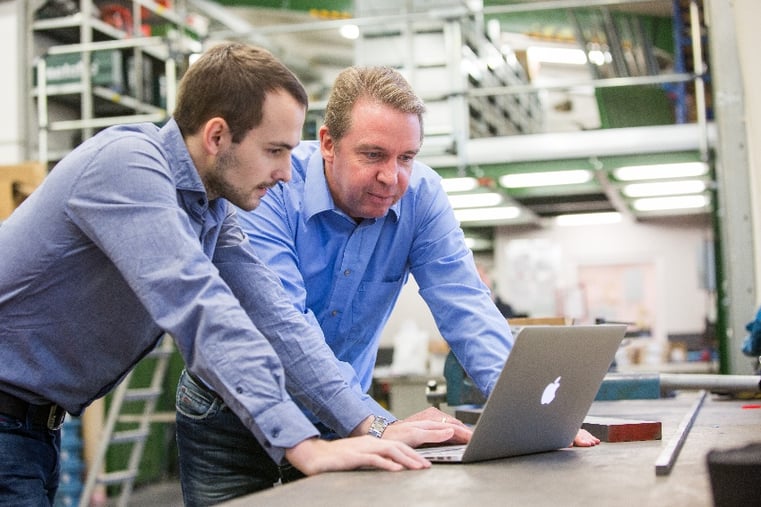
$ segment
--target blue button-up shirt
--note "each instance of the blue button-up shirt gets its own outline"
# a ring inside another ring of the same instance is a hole
[[[34,403],[53,402],[78,415],[90,402],[108,392],[156,343],[163,331],[173,336],[189,369],[206,380],[266,447],[275,461],[281,459],[284,449],[318,433],[286,391],[285,387],[342,436],[372,413],[342,378],[322,337],[293,306],[275,275],[255,256],[237,222],[233,208],[222,198],[210,202],[177,126],[172,119],[161,130],[152,124],[112,127],[83,143],[53,169],[40,187],[0,226],[0,371],[0,390]]]
[[[365,392],[369,389],[382,330],[409,275],[413,275],[442,335],[484,394],[491,392],[514,341],[509,326],[492,301],[489,291],[479,277],[472,257],[436,172],[419,162],[415,162],[407,192],[383,217],[356,222],[336,207],[328,189],[318,142],[302,142],[292,153],[292,181],[277,186],[264,197],[260,206],[252,212],[240,212],[240,220],[256,251],[265,263],[279,274],[296,307],[307,315],[312,323],[322,329],[326,341],[339,359],[349,366],[342,369],[353,383]]]

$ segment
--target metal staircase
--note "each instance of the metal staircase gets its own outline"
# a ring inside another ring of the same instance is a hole
[[[148,386],[135,386],[134,369],[126,376],[113,393],[96,456],[89,468],[86,481],[79,502],[80,507],[90,506],[98,486],[118,486],[117,506],[126,507],[139,471],[139,467],[150,431],[151,423],[160,421],[162,415],[156,413],[157,402],[163,391],[163,385],[166,375],[170,358],[174,350],[173,339],[165,333],[157,346],[140,364],[151,362],[152,374]],[[108,451],[114,446],[129,446],[126,468],[118,470],[105,471],[105,464]]]
[[[689,105],[691,100],[704,100],[704,90],[698,90],[710,79],[702,62],[707,61],[705,27],[702,0],[671,0],[673,15],[673,34],[674,44],[673,61],[659,61],[658,50],[654,48],[641,16],[612,11],[606,6],[580,11],[567,9],[567,16],[573,27],[581,48],[590,53],[596,49],[607,56],[604,62],[589,62],[589,69],[594,78],[601,81],[597,86],[602,89],[606,83],[611,86],[657,84],[667,91],[674,109],[673,123],[688,123],[696,120],[690,118]],[[700,104],[693,110],[700,111],[705,108]],[[669,70],[661,66],[671,66]]]
[[[661,72],[650,40],[640,16],[621,13],[613,14],[609,8],[603,6],[596,9],[585,10],[583,17],[571,8],[567,12],[568,17],[575,29],[576,37],[582,49],[588,52],[596,49],[610,57],[604,62],[588,62],[591,73],[595,79],[625,78],[643,76],[656,76]]]

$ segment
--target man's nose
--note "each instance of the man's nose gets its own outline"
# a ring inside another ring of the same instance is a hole
[[[277,181],[288,182],[291,180],[292,172],[290,161],[289,158],[288,162],[277,168],[273,174],[273,178]]]
[[[393,159],[383,165],[379,172],[378,176],[378,180],[386,184],[391,185],[396,184],[399,172],[399,167],[397,161]]]

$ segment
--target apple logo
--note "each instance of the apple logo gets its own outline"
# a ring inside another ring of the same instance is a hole
[[[544,390],[541,399],[541,404],[546,405],[550,403],[554,400],[556,393],[560,385],[561,376],[558,376],[553,382],[548,384]]]

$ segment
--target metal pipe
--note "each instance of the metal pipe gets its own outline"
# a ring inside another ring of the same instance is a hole
[[[693,71],[696,75],[694,84],[695,88],[695,100],[696,106],[697,122],[702,131],[700,151],[702,160],[708,161],[708,147],[706,126],[707,122],[706,104],[704,76],[705,72],[702,51],[701,30],[699,14],[699,7],[696,0],[691,0],[690,5],[690,25],[692,45],[693,61]]]
[[[665,3],[665,0],[547,0],[545,1],[536,1],[528,3],[514,3],[506,5],[496,5],[483,7],[482,11],[485,15],[506,14],[524,12],[530,12],[546,10],[566,9],[575,8],[589,8],[598,6],[619,6],[642,3]]]
[[[704,389],[713,391],[717,390],[735,392],[761,392],[761,376],[755,375],[733,375],[711,374],[676,374],[660,373],[660,382],[661,388],[672,389]]]
[[[587,87],[596,88],[601,88],[658,84],[675,83],[691,81],[695,79],[695,75],[691,73],[672,73],[653,76],[637,76],[610,78],[605,78],[593,80],[588,79],[560,80],[550,83],[531,83],[498,87],[487,87],[467,90],[468,96],[485,96],[534,92],[541,90],[562,90]]]
[[[692,405],[690,410],[681,421],[676,433],[669,442],[658,457],[655,464],[655,469],[656,475],[660,476],[669,474],[680,452],[686,438],[697,416],[697,414],[704,401],[707,394],[705,390],[701,390],[697,399]]]

